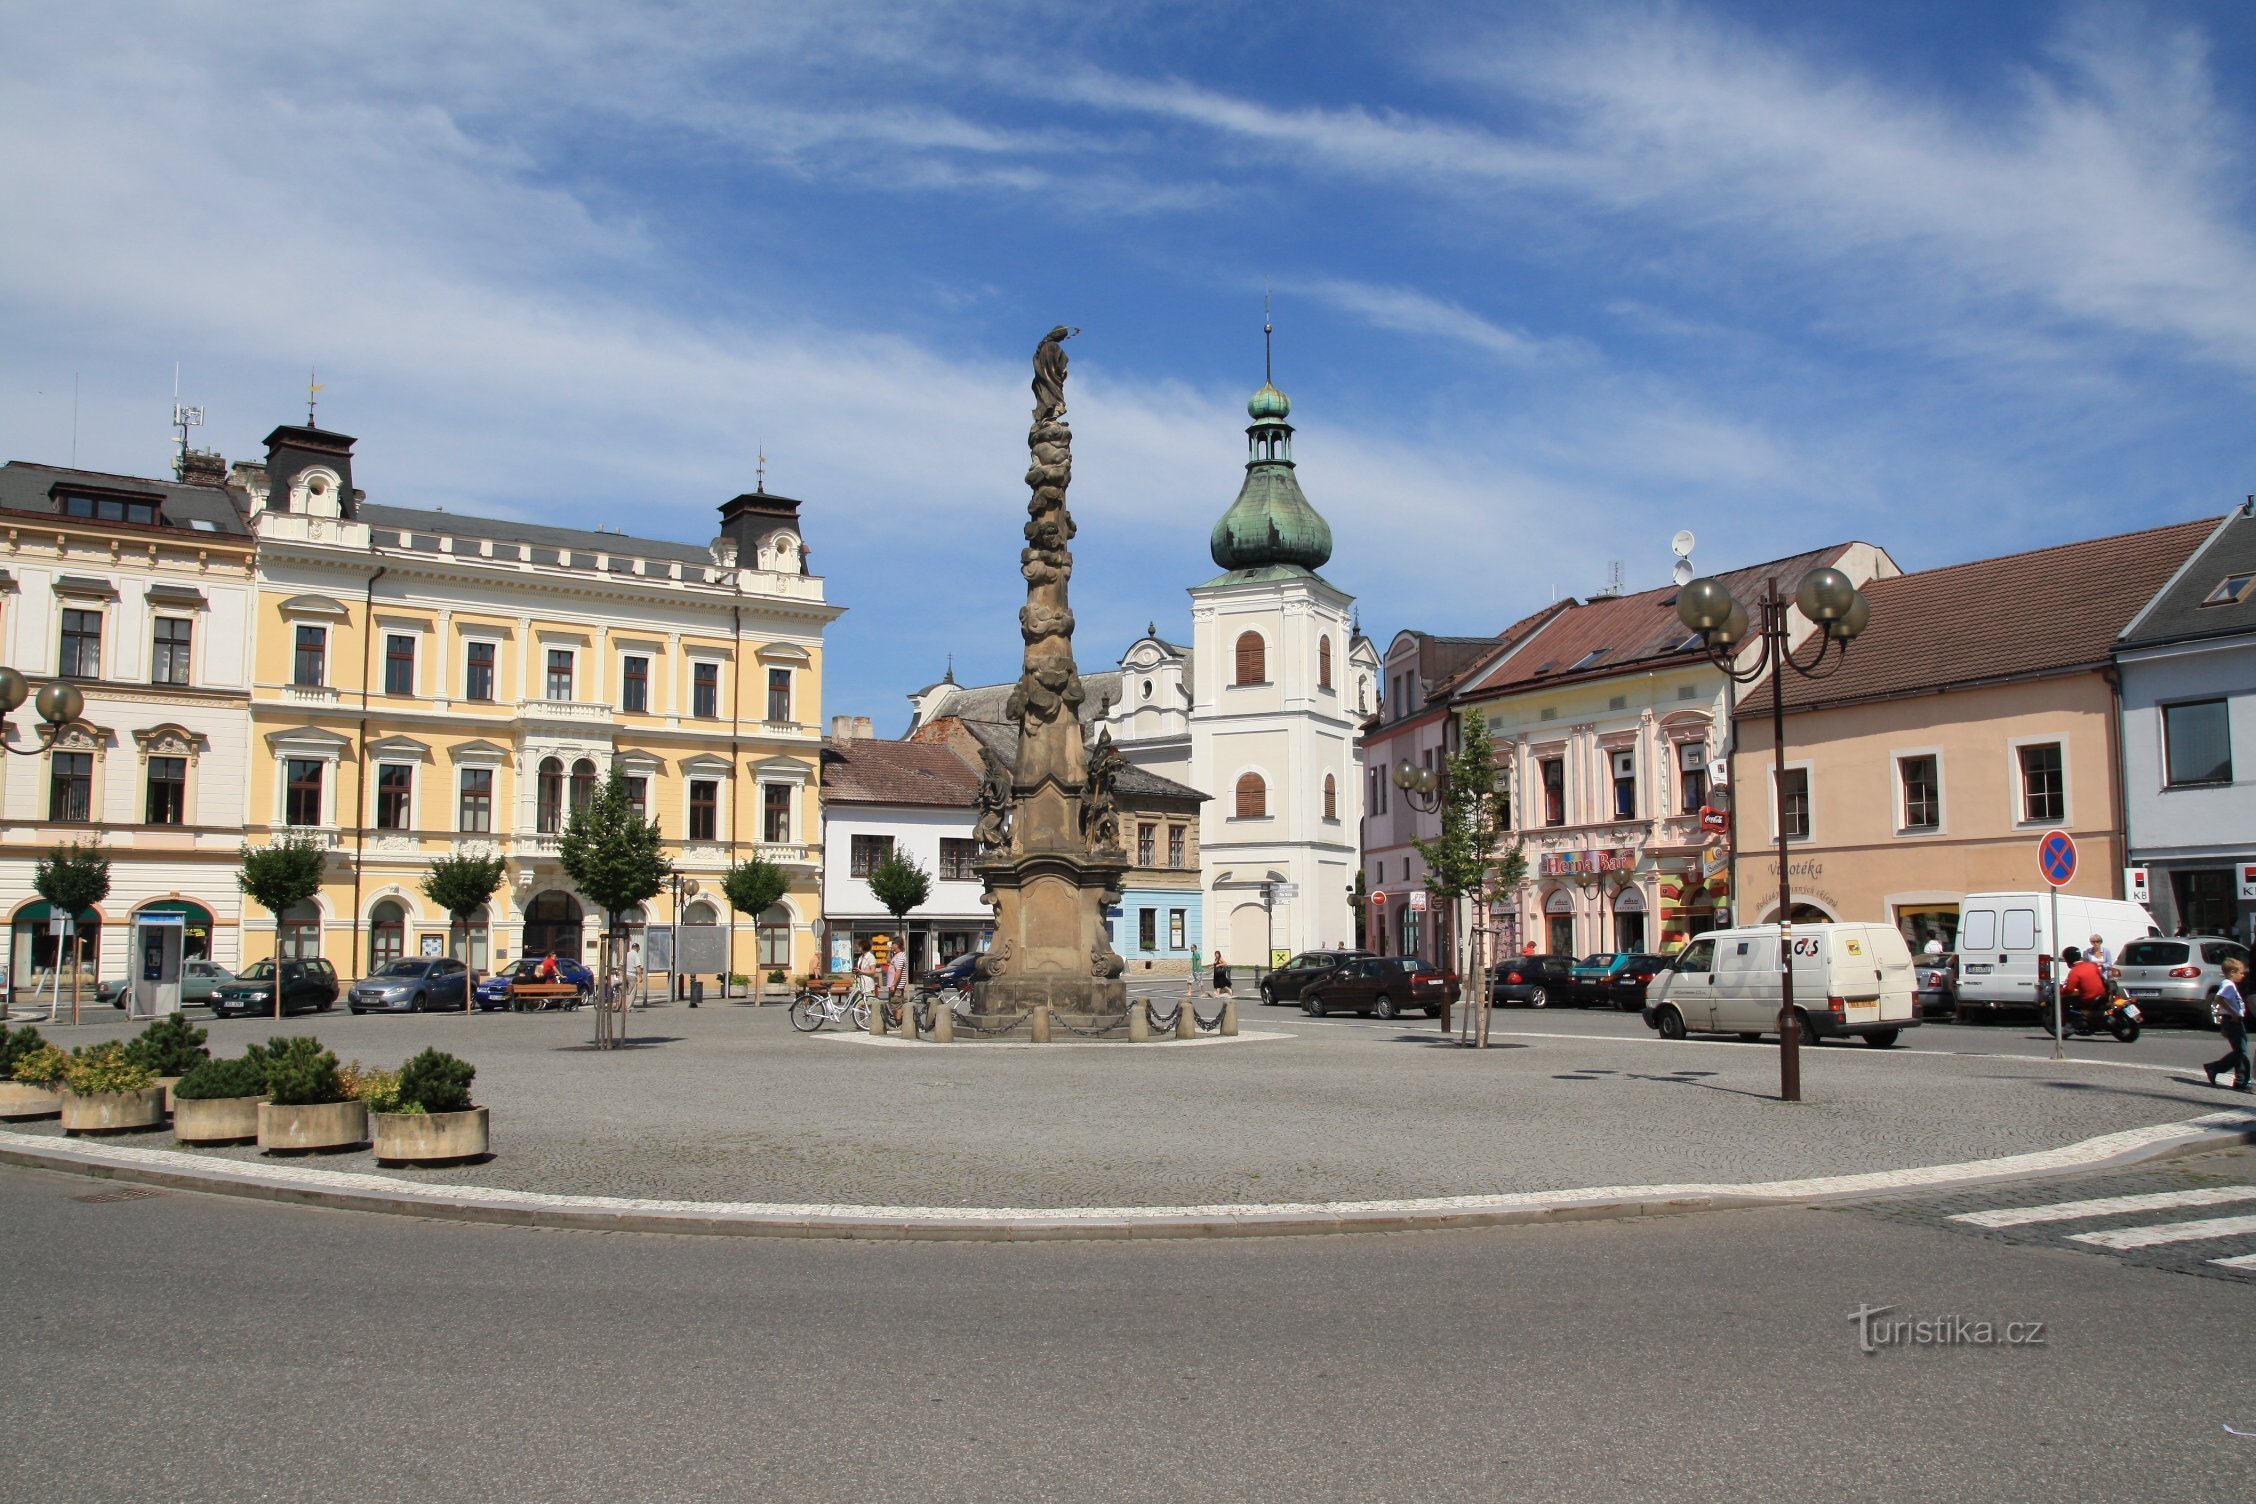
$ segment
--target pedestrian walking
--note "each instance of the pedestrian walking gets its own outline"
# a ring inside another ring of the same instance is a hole
[[[884,971],[885,996],[890,998],[900,995],[905,982],[908,958],[905,943],[895,942],[892,946]]]
[[[1198,979],[1202,971],[1201,948],[1193,946],[1190,969],[1185,996],[1196,996],[1198,991]]]
[[[1212,981],[1215,996],[1220,996],[1230,994],[1231,984],[1229,967],[1223,954],[1218,950],[1215,956],[1212,971]]]
[[[2226,1054],[2202,1067],[2210,1085],[2215,1087],[2219,1075],[2229,1066],[2233,1072],[2232,1089],[2243,1093],[2251,1091],[2251,1061],[2247,1023],[2247,1007],[2241,987],[2248,973],[2246,964],[2237,958],[2228,958],[2221,963],[2224,980],[2215,997],[2219,1013],[2219,1024],[2227,1045]]]

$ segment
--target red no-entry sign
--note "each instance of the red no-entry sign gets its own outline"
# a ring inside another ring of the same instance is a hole
[[[2046,833],[2040,840],[2038,854],[2040,874],[2051,887],[2064,887],[2071,882],[2077,870],[2078,858],[2076,843],[2066,831],[2056,829]]]

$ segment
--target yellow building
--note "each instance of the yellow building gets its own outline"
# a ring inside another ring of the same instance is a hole
[[[796,501],[755,490],[720,507],[720,533],[708,546],[371,504],[352,486],[352,438],[313,427],[284,426],[269,435],[267,462],[233,469],[259,548],[246,829],[254,846],[288,829],[309,832],[332,849],[322,892],[280,920],[285,953],[326,956],[347,977],[450,944],[448,919],[418,888],[434,857],[461,852],[504,856],[508,874],[487,914],[458,939],[481,970],[550,950],[594,962],[603,916],[562,875],[557,846],[567,815],[617,765],[665,837],[680,881],[628,919],[631,925],[677,925],[683,972],[805,971],[814,963],[819,904],[822,631],[839,613],[806,567]],[[792,881],[784,901],[756,920],[733,914],[719,890],[723,872],[755,854],[781,865]],[[245,960],[275,951],[276,920],[245,904]]]

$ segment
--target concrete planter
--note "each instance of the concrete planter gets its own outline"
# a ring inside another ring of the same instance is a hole
[[[484,1157],[490,1148],[488,1109],[482,1106],[458,1112],[430,1114],[374,1114],[374,1153],[379,1164],[438,1164]]]
[[[175,1102],[173,1117],[174,1137],[181,1143],[202,1145],[248,1143],[256,1141],[260,1132],[259,1111],[264,1099],[257,1096],[214,1099],[180,1099]]]
[[[256,1138],[260,1148],[269,1153],[287,1154],[354,1148],[368,1142],[368,1114],[365,1104],[356,1101],[305,1105],[281,1105],[263,1101],[258,1104]]]
[[[175,1111],[175,1103],[173,1089],[183,1077],[177,1076],[157,1076],[152,1084],[162,1089],[164,1110],[168,1113]]]
[[[0,1120],[19,1120],[56,1116],[62,1109],[62,1089],[59,1085],[34,1085],[0,1080]]]
[[[115,1132],[159,1126],[163,1120],[163,1088],[153,1085],[136,1091],[91,1094],[82,1096],[65,1088],[62,1094],[62,1127],[67,1134]]]

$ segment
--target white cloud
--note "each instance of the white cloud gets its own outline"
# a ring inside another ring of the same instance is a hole
[[[1544,339],[1491,321],[1457,303],[1408,287],[1376,285],[1341,279],[1319,279],[1299,284],[1300,289],[1379,328],[1405,334],[1456,342],[1508,363],[1524,365],[1540,361],[1558,365],[1580,364],[1593,358],[1596,352],[1580,339]]]

